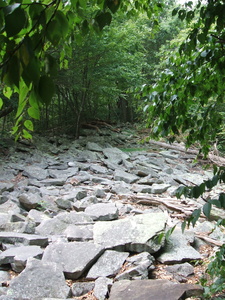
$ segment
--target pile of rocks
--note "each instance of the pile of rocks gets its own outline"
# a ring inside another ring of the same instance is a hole
[[[1,245],[0,260],[0,283],[0,299],[60,299],[77,298],[86,295],[92,295],[92,299],[129,300],[162,299],[173,300],[201,295],[203,290],[201,287],[182,282],[193,273],[193,266],[188,262],[202,259],[197,246],[202,243],[190,229],[182,235],[178,213],[168,209],[164,206],[147,206],[137,205],[131,200],[137,197],[173,197],[175,201],[174,192],[180,184],[199,183],[208,178],[211,174],[192,164],[192,157],[176,151],[154,150],[149,147],[142,151],[123,151],[113,145],[116,143],[134,146],[134,137],[130,133],[97,135],[90,135],[75,141],[56,142],[40,138],[35,143],[35,147],[20,146],[6,158],[2,158],[0,173],[0,241]],[[177,278],[177,283],[166,280],[150,279],[156,261],[170,265],[167,270]],[[215,227],[211,222],[205,221],[198,226],[198,231],[208,231]],[[202,206],[200,202],[190,200],[185,204],[191,211]],[[165,239],[166,230],[178,223],[169,240]],[[218,231],[213,231],[213,237],[224,241],[225,237]]]

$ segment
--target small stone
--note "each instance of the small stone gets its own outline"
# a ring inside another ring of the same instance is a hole
[[[87,278],[91,278],[96,279],[94,278],[101,277],[114,276],[118,273],[129,254],[128,252],[119,252],[111,250],[106,250],[104,253],[93,266],[89,271],[87,275]]]
[[[109,293],[109,291],[113,283],[113,280],[105,277],[100,277],[95,281],[94,292],[94,296],[99,300],[105,300]]]
[[[88,215],[95,221],[95,220],[100,221],[108,221],[113,220],[118,218],[118,209],[114,203],[96,203],[98,204],[94,204],[87,207],[84,212]]]
[[[77,282],[73,283],[71,288],[72,294],[73,296],[78,297],[82,296],[94,289],[95,283],[93,282]]]

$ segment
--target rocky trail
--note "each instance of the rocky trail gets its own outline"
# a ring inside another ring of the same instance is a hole
[[[205,264],[220,245],[224,244],[225,234],[221,228],[215,226],[218,217],[225,217],[224,210],[213,209],[211,221],[206,220],[203,214],[195,227],[187,229],[182,235],[181,222],[204,203],[202,199],[195,200],[175,197],[175,191],[181,185],[197,184],[212,176],[212,170],[204,168],[195,161],[195,155],[147,143],[138,143],[141,139],[135,130],[124,128],[120,133],[104,129],[100,131],[84,130],[83,134],[77,141],[67,137],[55,138],[34,137],[33,144],[22,143],[1,149],[0,161],[0,299],[7,300],[43,299],[118,300],[160,300],[201,299],[203,288],[196,284],[205,271]],[[223,190],[225,186],[218,186],[210,192],[214,196]],[[176,225],[172,235],[166,239],[166,233]]]

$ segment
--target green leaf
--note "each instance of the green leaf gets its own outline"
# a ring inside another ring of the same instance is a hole
[[[32,136],[27,130],[23,129],[22,136],[26,139],[32,139]]]
[[[3,94],[6,98],[10,99],[13,93],[13,90],[9,87],[5,87],[3,90]]]
[[[27,120],[24,122],[24,126],[30,131],[33,131],[34,130],[32,121],[31,120]]]
[[[100,30],[102,30],[106,25],[110,25],[110,24],[112,20],[112,15],[108,12],[104,13],[101,13],[95,17],[95,19],[99,26]]]
[[[5,15],[6,16],[12,13],[18,8],[21,6],[21,3],[13,3],[15,4],[5,6],[3,9],[3,11]]]
[[[118,9],[120,5],[120,0],[107,0],[106,3],[106,4],[113,14],[114,13],[118,10]],[[136,5],[137,7],[137,4]]]
[[[14,86],[19,87],[20,73],[20,62],[17,56],[15,55],[13,55],[11,59],[9,61],[6,67],[3,71],[3,82],[7,84],[5,85],[11,86],[16,85]]]
[[[16,35],[25,27],[27,19],[27,16],[24,10],[19,7],[5,17],[5,30],[7,34],[8,37],[11,37]]]
[[[51,77],[47,76],[48,75],[44,75],[40,78],[38,88],[38,92],[44,104],[49,105],[53,96],[55,92],[55,86]]]
[[[58,20],[53,19],[50,23],[47,28],[46,36],[51,43],[55,46],[57,46],[59,43],[62,36],[60,29],[60,27],[57,21]]]
[[[57,46],[62,38],[65,38],[68,33],[69,29],[69,25],[67,17],[61,11],[57,11],[55,14],[55,15],[51,22],[48,24],[47,29],[46,35],[49,41],[55,46]]]
[[[39,104],[41,100],[39,94],[34,90],[32,90],[29,96],[29,102],[30,106],[34,108],[39,109]]]
[[[177,8],[174,8],[172,12],[172,16],[175,16],[178,12],[179,11],[179,7],[175,7]]]
[[[198,186],[194,186],[191,191],[191,195],[195,198],[197,199],[201,194],[202,196],[201,188]]]
[[[55,15],[55,17],[60,27],[62,35],[62,38],[65,38],[69,31],[69,23],[67,18],[65,14],[61,11],[57,11]]]
[[[35,85],[37,85],[39,81],[40,77],[40,63],[35,56],[29,62],[27,66],[25,67],[23,71],[22,76],[24,80],[28,85],[32,82]]]
[[[4,15],[2,10],[0,10],[0,33],[4,28],[4,21],[5,23],[4,19]]]
[[[219,200],[217,199],[208,199],[208,202],[211,203],[211,204],[217,206],[215,207],[221,208],[221,204]]]
[[[195,209],[192,214],[192,218],[191,222],[193,226],[194,227],[201,214],[201,209],[199,208],[200,209]]]
[[[1,97],[0,99],[0,109],[1,109],[3,105],[3,101]]]
[[[40,112],[39,108],[31,107],[29,107],[28,110],[28,115],[32,118],[38,120],[40,120]]]
[[[203,212],[208,219],[209,219],[211,210],[212,204],[207,202],[207,203],[204,204],[203,208]]]
[[[180,10],[178,13],[178,15],[179,19],[184,20],[186,16],[186,11],[184,10]]]
[[[174,226],[167,231],[165,235],[165,239],[168,241],[170,236],[171,236],[176,227],[176,225]]]
[[[221,193],[218,200],[219,200],[219,201],[221,205],[221,207],[225,209],[225,194],[223,193]]]
[[[40,19],[41,16],[42,20],[42,22],[45,16],[43,12],[44,12],[45,8],[40,4],[42,3],[34,3],[36,2],[32,3],[29,7],[29,14],[32,21],[33,26],[39,19],[40,24],[41,23],[42,23]]]
[[[19,89],[19,102],[17,110],[16,117],[17,118],[21,116],[27,103],[27,95],[29,91],[29,87],[27,87],[25,83],[21,80],[20,82]]]
[[[58,66],[56,61],[54,57],[48,54],[47,54],[45,58],[45,70],[46,74],[49,74],[53,76],[56,76],[58,71]]]

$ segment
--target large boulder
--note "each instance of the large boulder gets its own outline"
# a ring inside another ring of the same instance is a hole
[[[102,253],[104,249],[102,246],[89,242],[74,242],[66,243],[60,242],[58,243],[54,243],[48,246],[45,250],[42,260],[45,262],[54,262],[61,266],[66,277],[66,278],[75,279],[79,278],[87,269],[89,269]]]
[[[150,253],[157,252],[161,247],[163,242],[159,243],[158,237],[164,230],[166,224],[167,218],[166,214],[159,212],[161,213],[151,213],[134,216],[123,219],[113,221],[109,222],[105,221],[95,222],[93,231],[94,235],[94,242],[103,246],[106,248],[111,249],[115,248],[117,250],[123,251],[138,252],[142,252],[146,251]]]
[[[66,284],[62,269],[58,264],[50,262],[45,262],[33,259],[27,261],[27,266],[22,273],[18,276],[11,280],[9,289],[7,293],[12,299],[35,299],[39,300],[45,297],[54,298],[68,298],[70,294],[70,289]]]
[[[120,280],[122,281],[115,282],[112,287],[110,295],[109,300],[143,300],[176,300],[185,299],[192,296],[198,296],[202,294],[204,289],[199,286],[190,284],[178,284],[165,280]]]

